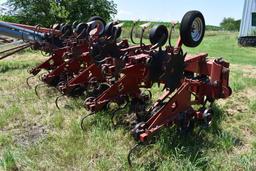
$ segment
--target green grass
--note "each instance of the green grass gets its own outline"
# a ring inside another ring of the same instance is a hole
[[[12,58],[0,62],[0,170],[118,170],[237,170],[256,170],[256,164],[256,81],[256,48],[243,48],[238,46],[236,41],[237,33],[208,32],[201,46],[194,49],[184,49],[190,53],[208,52],[210,57],[222,57],[231,62],[230,83],[234,94],[228,99],[218,101],[214,106],[215,115],[212,127],[205,129],[197,127],[191,135],[185,136],[178,135],[174,127],[162,129],[154,139],[154,143],[141,149],[134,158],[134,168],[129,168],[127,161],[128,150],[136,144],[128,130],[122,125],[116,128],[112,125],[110,113],[102,112],[90,118],[86,121],[87,128],[86,133],[82,131],[79,126],[81,116],[89,113],[82,107],[82,99],[63,99],[69,104],[59,111],[55,106],[54,101],[59,93],[46,87],[40,87],[41,99],[37,98],[33,89],[29,89],[25,83],[25,79],[30,75],[25,71],[29,68],[46,59],[38,53],[27,52],[16,55]],[[154,85],[153,89],[154,101],[159,96],[161,89]],[[40,82],[34,79],[35,84]]]
[[[3,155],[3,159],[1,160],[0,161],[0,166],[6,170],[18,170],[18,168],[15,161],[13,154],[8,150],[6,150]]]
[[[255,48],[246,48],[239,46],[237,41],[238,37],[238,33],[236,32],[232,32],[210,31],[206,31],[206,36],[200,46],[195,48],[189,48],[185,47],[183,51],[188,52],[194,54],[204,52],[209,54],[209,56],[217,58],[223,58],[227,60],[233,64],[253,65],[256,66],[256,62],[255,58],[256,50]],[[173,34],[173,38],[172,43],[175,44],[178,37],[178,29],[176,29],[176,30]],[[128,37],[129,37],[129,29],[125,29],[123,38]],[[146,32],[145,35],[144,43],[148,44],[150,42],[145,38],[147,38],[148,32]],[[135,30],[135,36],[139,37],[140,35],[140,31],[139,28],[136,32]],[[137,41],[135,42],[139,42],[138,38]]]
[[[10,118],[11,118],[15,115],[21,112],[21,109],[15,105],[11,105],[13,106],[9,106],[7,111],[6,109],[1,115],[0,122],[0,128],[2,128],[8,123],[9,119]]]
[[[256,52],[256,48],[248,48],[240,47],[237,42],[238,33],[226,33],[222,34],[221,32],[218,32],[216,36],[209,36],[204,39],[202,44],[197,48],[193,49],[190,49],[186,48],[187,51],[191,53],[203,52],[207,52],[211,57],[222,57],[227,60],[233,64],[254,65],[255,67],[256,63],[255,56]]]

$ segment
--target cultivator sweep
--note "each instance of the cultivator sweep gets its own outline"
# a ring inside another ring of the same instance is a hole
[[[180,25],[180,35],[175,46],[171,45],[172,31],[177,23],[173,23],[170,31],[163,25],[156,25],[150,31],[149,35],[150,45],[146,45],[143,41],[143,36],[150,23],[141,25],[141,35],[139,44],[135,42],[133,36],[133,31],[137,25],[135,22],[131,32],[131,42],[138,45],[130,45],[127,40],[119,40],[122,33],[122,23],[116,22],[105,23],[103,19],[99,17],[93,17],[86,23],[65,24],[64,26],[56,25],[50,29],[38,27],[34,27],[10,23],[6,23],[0,22],[0,33],[20,39],[24,39],[27,43],[19,48],[31,46],[44,52],[50,53],[50,57],[44,62],[34,68],[30,69],[29,72],[33,77],[39,74],[43,70],[48,71],[40,76],[41,81],[48,86],[55,87],[62,95],[56,99],[56,105],[59,109],[58,101],[60,97],[65,96],[85,96],[84,107],[92,113],[81,118],[81,127],[84,128],[86,118],[100,111],[110,109],[111,104],[115,103],[118,107],[111,111],[114,120],[116,113],[129,105],[129,112],[128,116],[136,116],[130,125],[132,135],[140,144],[144,144],[160,129],[167,126],[176,125],[179,131],[184,132],[193,128],[193,123],[197,121],[208,127],[211,123],[213,112],[211,108],[214,101],[223,98],[227,98],[233,93],[229,85],[229,63],[220,58],[218,59],[209,59],[207,54],[189,55],[182,50],[183,45],[193,48],[198,46],[203,40],[205,29],[205,23],[203,15],[198,11],[190,11],[184,16]],[[152,94],[150,90],[154,84],[163,85],[163,93],[158,100],[152,103]],[[131,164],[130,156],[129,152],[129,164]],[[164,48],[168,40],[169,44]]]

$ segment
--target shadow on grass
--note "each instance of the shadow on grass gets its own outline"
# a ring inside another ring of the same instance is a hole
[[[197,124],[193,132],[186,135],[180,135],[176,130],[174,126],[169,128],[163,129],[155,136],[152,139],[153,144],[151,144],[149,149],[142,147],[142,152],[138,153],[140,157],[146,154],[148,158],[143,160],[144,164],[138,164],[144,169],[157,170],[164,165],[171,168],[173,167],[186,170],[191,168],[203,170],[207,170],[211,163],[211,158],[207,152],[211,151],[217,154],[224,151],[229,152],[235,146],[241,145],[241,140],[238,138],[231,135],[231,133],[227,132],[221,128],[221,123],[225,118],[223,110],[218,107],[219,106],[214,105],[213,109],[215,114],[213,120],[211,127],[207,128],[204,128]],[[153,152],[149,152],[151,149]],[[149,155],[146,153],[152,153]],[[134,160],[137,160],[135,156]],[[154,157],[155,161],[153,159]]]
[[[191,168],[206,170],[212,164],[212,160],[208,153],[209,151],[213,152],[217,154],[223,152],[227,152],[232,151],[233,147],[241,145],[241,140],[238,138],[233,136],[231,133],[227,132],[221,128],[221,123],[226,117],[223,110],[216,105],[213,106],[214,113],[212,125],[208,128],[204,128],[196,123],[195,128],[193,132],[187,135],[181,135],[177,132],[175,127],[172,127],[163,129],[156,135],[152,139],[153,144],[147,146],[143,146],[137,151],[133,157],[134,164],[136,168],[140,168],[143,170],[157,170],[161,168],[164,164],[162,163],[167,162],[167,166],[172,167],[177,167],[178,164],[181,169],[187,169]],[[113,126],[111,122],[111,114],[105,111],[98,113],[91,118],[86,121],[87,128],[99,129],[104,130],[111,130],[115,131]],[[119,125],[119,128],[129,131],[128,127]],[[186,163],[184,165],[181,163]]]

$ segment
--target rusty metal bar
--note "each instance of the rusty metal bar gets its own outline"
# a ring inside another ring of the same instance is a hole
[[[4,59],[20,51],[30,47],[32,45],[30,44],[24,44],[26,45],[21,45],[17,47],[13,48],[0,52],[0,54],[6,53],[9,52],[11,52],[2,56],[0,56],[0,60]]]

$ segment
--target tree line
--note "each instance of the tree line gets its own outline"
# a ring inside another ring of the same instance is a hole
[[[117,7],[113,0],[8,0],[5,4],[9,9],[7,14],[1,16],[0,19],[6,21],[24,23],[22,24],[36,25],[40,24],[40,25],[48,27],[55,23],[69,22],[80,21],[87,21],[90,17],[95,15],[100,16],[107,20],[111,19],[111,17],[117,13]]]

